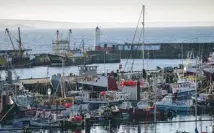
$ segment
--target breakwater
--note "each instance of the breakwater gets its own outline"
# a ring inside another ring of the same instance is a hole
[[[38,54],[32,59],[28,61],[26,61],[22,64],[20,64],[20,60],[17,64],[16,61],[13,61],[12,64],[14,68],[20,67],[25,68],[25,67],[44,66],[62,66],[64,59],[64,65],[68,66],[72,66],[84,64],[105,63],[120,63],[121,59],[142,59],[143,57],[143,47],[144,49],[144,58],[147,59],[178,59],[195,58],[196,56],[203,57],[207,57],[213,51],[214,43],[149,43],[144,45],[140,44],[119,44],[112,46],[112,48],[107,50],[95,51],[88,51],[83,55],[85,56],[75,57],[65,57],[59,56],[52,54]],[[0,66],[5,66],[4,64],[0,64]],[[1,59],[4,60],[8,60],[6,59]],[[4,56],[1,58],[5,58]]]
[[[214,43],[148,43],[144,45],[140,44],[119,44],[114,47],[113,48],[114,53],[120,53],[120,56],[122,59],[127,58],[132,58],[139,59],[143,57],[143,47],[144,47],[144,54],[144,58],[163,59],[171,59],[188,58],[190,54],[191,53],[192,53],[192,57],[199,56],[205,57],[209,55],[213,50],[214,46]]]

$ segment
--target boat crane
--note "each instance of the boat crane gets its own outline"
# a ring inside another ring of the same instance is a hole
[[[18,43],[18,47],[19,55],[17,55],[22,57],[23,56],[23,52],[24,52],[22,48],[23,46],[24,49],[24,46],[22,44],[21,38],[20,27],[18,27],[18,37],[20,37],[16,40]],[[13,42],[8,28],[6,28],[5,31],[8,35],[9,38],[14,51],[16,52],[17,50]],[[29,57],[29,55],[26,51],[26,55],[28,55]]]
[[[7,27],[5,30],[6,34],[7,33],[12,45],[14,50],[16,50],[11,37],[10,34],[9,29]]]

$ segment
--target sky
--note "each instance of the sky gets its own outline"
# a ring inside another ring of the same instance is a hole
[[[70,22],[123,22],[128,23],[133,22],[137,22],[143,3],[146,7],[145,18],[145,22],[156,23],[172,23],[172,22],[177,24],[182,23],[195,23],[214,22],[214,0],[0,0],[0,19],[13,19],[36,20],[44,20],[51,21]]]

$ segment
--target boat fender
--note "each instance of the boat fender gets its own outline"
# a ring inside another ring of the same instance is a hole
[[[27,109],[31,109],[31,106],[29,105],[28,104]]]

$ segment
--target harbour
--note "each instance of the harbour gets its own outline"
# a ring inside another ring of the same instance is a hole
[[[58,17],[57,22],[35,20],[31,20],[24,22],[21,20],[15,22],[15,30],[10,24],[15,21],[11,19],[6,24],[3,19],[5,30],[0,30],[0,41],[1,45],[0,52],[0,132],[5,133],[15,132],[26,133],[31,133],[35,132],[46,133],[129,133],[214,133],[214,117],[213,113],[214,105],[214,36],[214,28],[211,26],[192,26],[182,27],[180,22],[178,27],[172,27],[166,23],[168,27],[149,27],[151,16],[158,19],[163,17],[155,17],[149,5],[148,10],[151,14],[146,11],[145,5],[139,6],[140,12],[139,17],[134,8],[126,14],[120,12],[119,18],[116,14],[121,8],[115,9],[109,17],[110,8],[104,13],[100,13],[98,8],[93,8],[93,15],[106,14],[105,19],[109,19],[110,16],[117,16],[116,21],[120,21],[120,27],[124,24],[121,18],[128,16],[130,18],[124,22],[131,22],[131,18],[135,13],[138,17],[138,21],[129,28],[108,28],[103,28],[103,24],[110,24],[112,22],[104,23],[103,15],[99,15],[99,21],[86,23],[86,27],[82,26],[78,30],[74,23],[63,22],[61,18],[67,18],[65,10],[56,16],[61,3],[58,3],[56,10],[50,9],[53,13],[45,11],[39,13],[43,6],[39,6],[36,14],[45,17],[42,15]],[[77,22],[88,15],[75,15],[69,12],[70,20],[78,16]],[[92,11],[86,9],[92,5],[78,12],[83,12],[88,13]],[[41,29],[36,26],[46,24],[46,28]],[[127,2],[131,5],[125,7],[130,7],[136,2]],[[89,24],[95,24],[90,28],[86,28]],[[27,16],[28,12],[19,13]],[[45,29],[53,24],[52,29]],[[163,10],[157,10],[156,15]],[[74,11],[78,11],[75,5]],[[184,12],[182,16],[188,15]],[[39,28],[32,29],[31,26]],[[64,3],[64,7],[69,7]],[[90,20],[89,16],[86,22]],[[99,5],[93,4],[94,7]],[[50,6],[46,6],[47,10]],[[166,16],[164,20],[168,20]]]
[[[1,120],[2,125],[1,132],[8,132],[8,130],[18,132],[84,132],[88,133],[93,132],[142,132],[144,131],[149,133],[163,131],[165,127],[170,132],[193,132],[196,123],[199,130],[209,132],[213,131],[212,107],[212,101],[208,104],[202,100],[198,99],[198,105],[195,107],[194,92],[205,92],[198,94],[200,98],[211,94],[207,93],[212,90],[212,84],[208,83],[212,81],[212,71],[208,70],[210,61],[212,63],[213,54],[211,52],[206,60],[197,58],[193,55],[198,55],[207,57],[199,52],[188,52],[186,57],[180,55],[179,59],[121,59],[119,63],[113,63],[102,61],[97,64],[83,64],[72,66],[66,65],[63,59],[56,66],[49,65],[26,68],[14,68],[11,63],[4,65],[4,69],[1,70],[2,88],[7,88],[6,98],[3,94],[1,102],[6,99],[6,103],[3,102]],[[196,81],[203,85],[195,85]],[[200,91],[196,91],[196,86],[199,87]],[[9,116],[15,113],[16,117]],[[203,72],[211,71],[208,73],[203,74]],[[8,104],[9,98],[12,103]],[[183,126],[184,123],[189,126]],[[90,115],[88,119],[86,115]],[[182,129],[178,128],[182,125]],[[195,110],[198,116],[195,115]],[[12,84],[9,86],[5,84]]]
[[[90,125],[90,132],[93,132],[93,130],[100,126],[102,127],[106,125],[108,125],[107,127],[108,131],[106,132],[110,132],[110,130],[116,130],[113,128],[114,129],[109,129],[109,127],[114,126],[118,127],[117,131],[120,132],[120,130],[126,130],[128,129],[119,129],[123,127],[122,125],[129,125],[131,129],[128,130],[135,130],[138,132],[141,132],[141,130],[145,130],[140,128],[145,125],[149,125],[154,124],[158,126],[164,123],[174,124],[179,123],[185,123],[183,122],[189,123],[193,123],[196,121],[195,120],[191,118],[194,118],[194,112],[191,112],[185,111],[182,113],[176,112],[173,112],[173,108],[171,108],[172,112],[168,112],[169,114],[167,115],[173,115],[171,116],[165,116],[161,117],[157,114],[156,118],[152,113],[151,116],[147,113],[145,114],[136,114],[141,116],[141,119],[136,119],[136,117],[132,116],[131,115],[131,120],[128,116],[127,118],[123,116],[125,118],[123,119],[118,120],[120,121],[119,123],[115,123],[115,120],[112,120],[110,119],[106,121],[101,117],[103,119],[94,119],[94,118],[89,121],[94,124]],[[44,76],[44,78],[32,78],[20,79],[20,81],[24,87],[25,86],[28,90],[28,91],[36,93],[40,93],[45,96],[46,94],[47,89],[45,86],[50,87],[51,84],[52,85],[51,90],[54,91],[60,92],[60,90],[58,90],[54,87],[55,83],[54,84],[53,79],[48,81],[44,81],[47,79],[45,76],[51,75],[49,72],[50,67],[46,67],[45,71],[48,71],[44,74],[49,74]],[[91,75],[91,76],[95,75],[93,76],[99,75],[97,72],[97,65],[93,64],[94,65],[76,66],[77,70],[77,72],[72,75],[68,74],[68,76],[75,77],[75,75],[79,75],[84,77],[85,73],[88,71],[87,77]],[[90,80],[91,79],[86,79],[90,81],[77,81],[75,79],[77,78],[74,78],[73,83],[74,84],[73,87],[69,86],[64,86],[67,91],[68,94],[65,94],[68,96],[70,90],[73,90],[74,92],[72,95],[74,95],[78,92],[74,91],[77,88],[75,87],[81,86],[85,88],[86,87],[85,85],[83,86],[83,84],[87,84],[89,83],[86,82],[90,82],[89,85],[93,85],[94,84],[96,87],[95,83],[92,83]],[[26,132],[30,130],[31,131],[45,131],[50,130],[52,133],[52,129],[48,129],[51,128],[59,128],[52,125],[45,127],[41,125],[37,128],[30,127],[20,128],[14,128],[10,130],[16,130],[16,131],[20,130]],[[209,109],[207,110],[205,109],[204,111],[200,112],[199,117],[198,123],[202,122],[203,123],[212,123],[212,118],[208,117],[210,119],[204,119],[207,118],[206,115],[206,114],[210,114],[211,116]],[[131,112],[129,113],[130,112],[125,111],[129,103],[123,102],[121,106],[118,106],[120,111],[124,113],[132,114],[133,109],[130,108],[132,108],[131,106],[129,107]],[[71,130],[65,127],[62,128],[58,131],[61,132],[73,131],[71,128]],[[206,128],[203,126],[201,130],[208,130],[207,128],[211,129],[210,125],[212,124],[205,124],[206,126],[205,125]],[[102,90],[98,90],[99,88],[94,88],[92,89],[96,89],[96,91],[100,92],[100,95],[109,95],[107,94],[103,94],[103,89],[100,88]],[[174,60],[175,62],[174,67],[175,69],[177,65],[175,64],[178,64],[182,62],[182,60]],[[97,103],[104,105],[108,103],[103,102],[95,101],[95,104],[99,104]],[[86,100],[82,105],[90,103],[91,105],[93,102],[92,100],[91,102]],[[87,71],[83,71],[84,73],[81,72],[82,69],[80,68],[88,67]],[[33,88],[41,89],[44,91],[32,91]],[[157,67],[158,65],[162,68],[161,64],[155,64],[153,67],[153,68]],[[105,82],[104,79],[103,79],[100,77],[97,82],[99,82],[100,79],[102,81],[100,82]],[[135,71],[137,72],[132,72],[132,74],[142,73],[140,72],[142,71]],[[109,93],[107,90],[106,93],[112,94],[115,92],[110,92],[113,90],[109,90]],[[147,73],[150,73],[154,70],[154,75],[155,73],[154,69],[152,70],[150,70],[150,72],[147,69]],[[117,69],[115,71],[118,69],[120,69],[119,64],[115,64],[117,65]],[[162,63],[163,67],[169,66],[170,65],[164,64],[163,65]],[[19,118],[14,119],[18,121],[20,120],[23,121]],[[142,63],[140,59],[139,61],[135,63]],[[65,77],[62,79],[67,81],[67,78]],[[29,87],[34,84],[36,84],[38,85],[35,85],[30,88]],[[82,123],[80,127],[79,127],[81,130],[82,131]],[[107,64],[98,64],[101,66],[102,66]],[[61,71],[65,71],[64,68],[62,69],[59,70]],[[135,128],[136,125],[139,125],[136,130]],[[111,86],[106,86],[108,87],[112,87],[113,82],[112,84],[111,82]],[[125,89],[124,91],[128,91],[130,94],[129,89],[127,90]],[[43,89],[41,88],[43,83],[44,88]],[[132,95],[137,92],[132,92],[131,90]],[[190,116],[187,114],[189,114],[193,117],[187,118]],[[136,97],[131,97],[134,98],[133,101],[135,98],[140,97],[138,96]],[[144,107],[145,102],[143,102],[142,104]],[[90,67],[94,67],[94,69],[90,69]],[[101,72],[105,73],[105,69]],[[127,122],[123,121],[125,120],[129,120],[129,122],[125,121]],[[122,103],[116,103],[115,103],[117,105]],[[123,112],[123,106],[124,108],[125,106],[124,110],[125,112]],[[157,62],[157,60],[154,60],[154,62]],[[160,60],[160,62],[163,62],[163,60]],[[191,60],[191,62],[194,62],[194,60]],[[200,117],[201,114],[204,117]],[[2,131],[4,131],[4,127],[3,129],[2,127]],[[106,130],[101,128],[100,130]],[[126,60],[124,60],[124,62],[125,64]],[[172,67],[173,65],[169,63]],[[49,84],[49,82],[51,82],[53,83]],[[125,83],[129,86],[127,81],[127,83]],[[141,105],[140,103],[136,105]],[[69,106],[65,104],[64,106]],[[98,106],[99,108],[103,106]],[[29,68],[32,69],[36,69],[34,68]],[[71,106],[74,106],[76,104],[72,103],[75,104]],[[10,129],[5,129],[5,130],[9,130]],[[188,130],[189,129],[185,130],[187,132]],[[154,132],[152,131],[147,131],[150,132]],[[31,70],[29,71],[33,71],[35,70]],[[139,91],[142,93],[145,93],[143,92]],[[39,108],[35,109],[38,110]],[[114,114],[117,115],[118,113]],[[86,127],[83,126],[85,129]],[[141,70],[141,68],[138,69]],[[78,79],[81,80],[81,79],[82,78]],[[105,84],[104,87],[106,87]],[[122,102],[124,100],[120,101]],[[156,107],[158,105],[157,103]],[[177,114],[175,115],[174,113],[175,113]],[[92,115],[91,117],[94,115],[90,114]],[[80,130],[76,130],[79,131],[81,131]],[[60,81],[59,79],[58,82]],[[38,86],[39,83],[40,85]],[[133,89],[131,86],[130,87]],[[45,89],[46,91],[43,90]],[[187,124],[190,125],[192,124]],[[76,126],[71,126],[74,127]],[[39,128],[44,128],[42,129]]]

